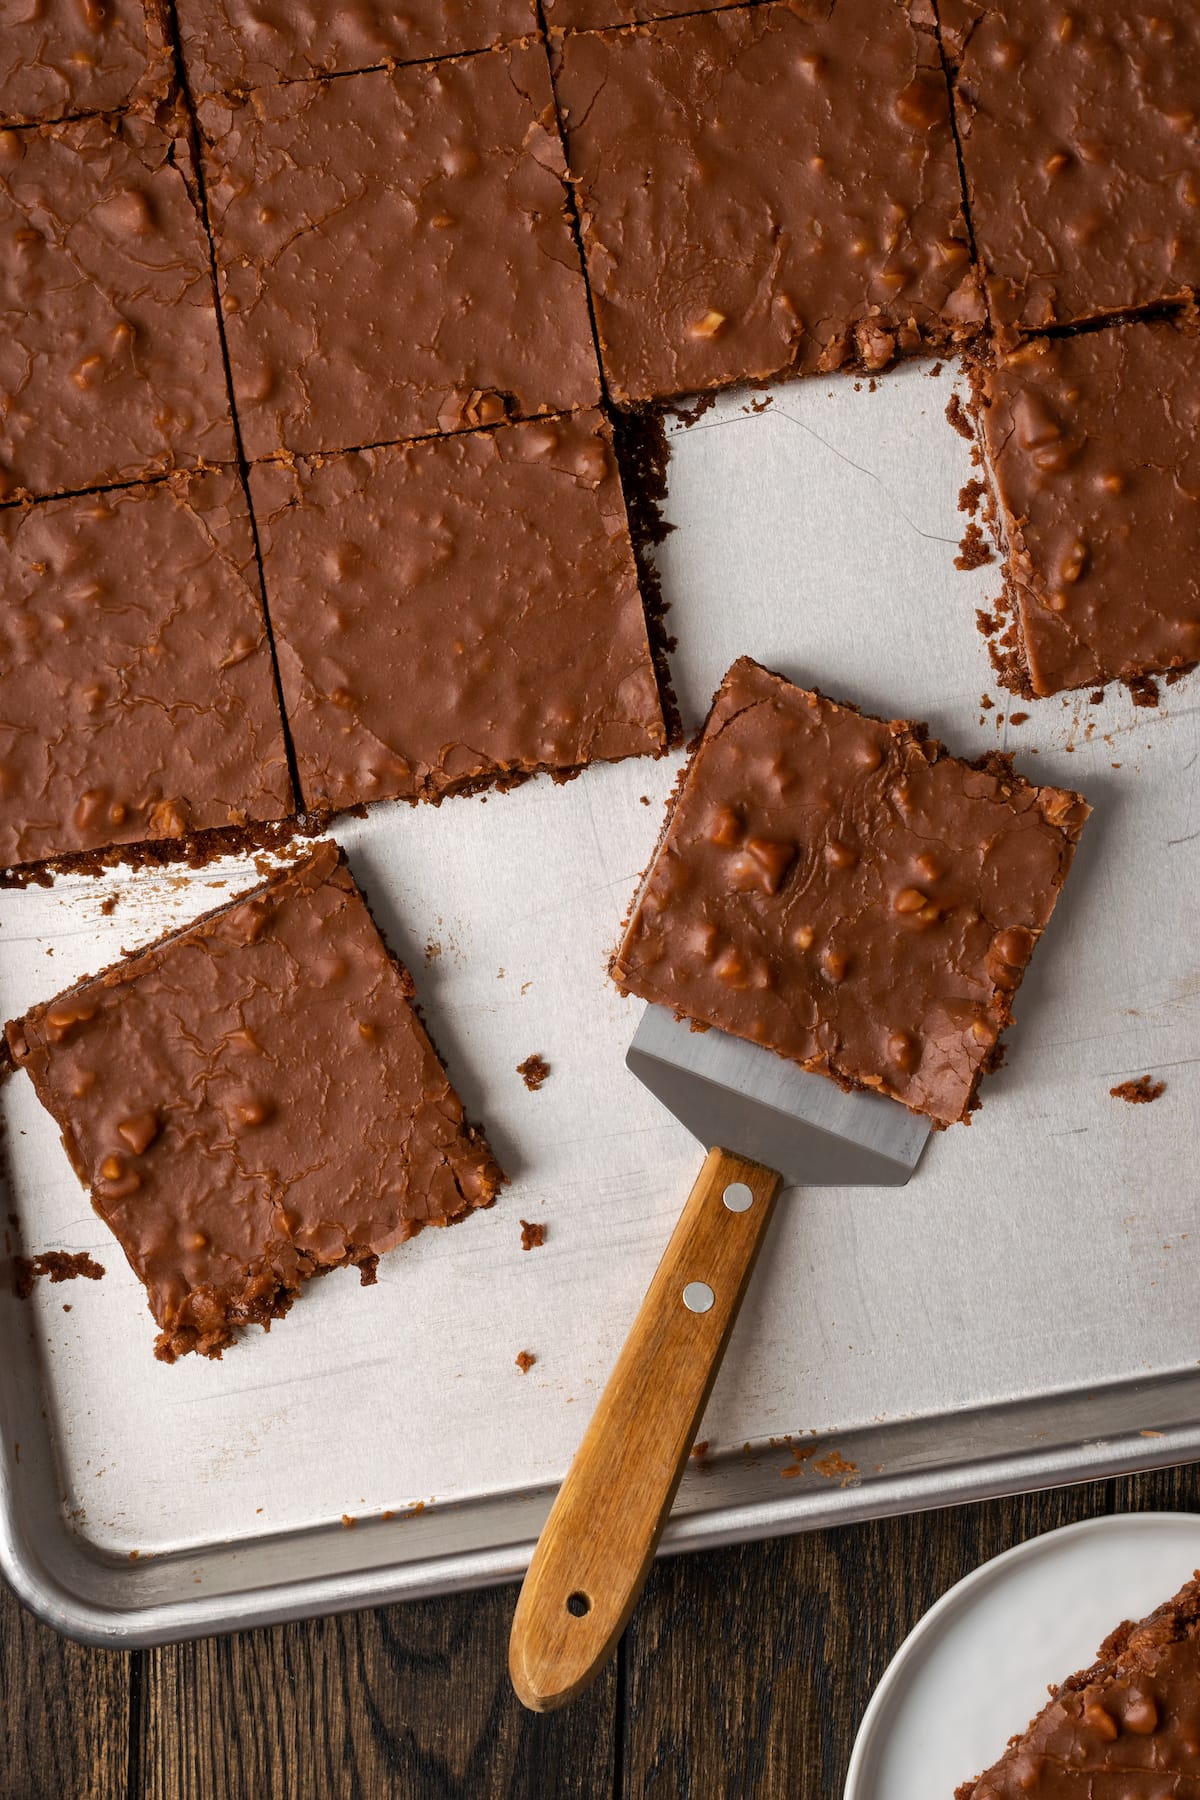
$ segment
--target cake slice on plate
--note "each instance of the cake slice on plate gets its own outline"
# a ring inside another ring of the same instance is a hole
[[[1139,1623],[1123,1622],[1101,1645],[1096,1663],[1066,1680],[1021,1736],[1014,1737],[1000,1759],[981,1776],[958,1787],[954,1800],[1193,1800],[1200,1795],[1200,1579],[1194,1579]]]

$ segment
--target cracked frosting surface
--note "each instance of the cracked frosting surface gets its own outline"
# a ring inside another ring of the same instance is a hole
[[[288,717],[307,806],[341,807],[385,797],[427,798],[513,770],[559,769],[663,748],[665,734],[610,433],[599,412],[590,411],[476,433],[251,470],[251,485]]]
[[[1200,12],[1192,0],[1164,0],[1147,8],[1110,0],[1086,6],[1041,0],[994,0],[967,32],[956,89],[956,105],[973,227],[995,326],[1027,331],[1186,296],[1200,284]]]
[[[282,448],[307,453],[355,447],[591,404],[598,398],[598,379],[582,274],[567,218],[562,160],[543,49],[537,44],[437,64],[259,89],[242,104],[208,101],[201,106],[214,233],[221,270],[228,342],[243,439],[251,460]]]
[[[900,0],[830,0],[798,7],[770,2],[612,32],[554,34],[555,86],[563,116],[606,374],[616,399],[645,402],[741,380],[821,371],[848,365],[880,369],[898,355],[953,341],[978,329],[983,315],[965,231],[945,80],[932,34],[912,27]]]
[[[145,116],[131,114],[0,133],[0,499],[22,492],[40,496],[139,478],[180,465],[232,459],[234,440],[213,297],[209,250],[193,195],[181,114],[178,135]]]
[[[743,657],[722,684],[612,967],[617,986],[699,1022],[757,1042],[812,1070],[887,1093],[942,1127],[966,1117],[981,1075],[995,1063],[998,1036],[1011,1019],[1010,1001],[1053,909],[1089,809],[1077,793],[1027,785],[1000,760],[991,768],[972,768],[907,722],[872,719],[799,688]]]
[[[1127,324],[1071,337],[1032,340],[974,372],[975,408],[1007,549],[1006,604],[1017,613],[1019,649],[1034,693],[1041,695],[1188,665],[1200,658],[1200,328],[1188,319]]]
[[[634,23],[645,23],[679,14],[703,11],[728,4],[728,0],[543,0],[542,9],[548,28],[588,30],[615,28]]]
[[[249,515],[236,474],[216,470],[97,494],[0,509],[0,582],[5,600],[0,629],[0,867],[117,844],[181,836],[188,831],[283,817],[292,804],[276,691],[259,596]]]
[[[276,81],[471,52],[535,33],[537,24],[534,0],[405,0],[342,0],[335,6],[324,0],[176,0],[184,59],[192,92],[204,94],[244,90]]]
[[[1013,1739],[1001,1759],[975,1781],[960,1786],[954,1800],[1200,1800],[1200,1583],[1194,1580],[1140,1623],[1120,1625],[1100,1648],[1097,1663],[1065,1681],[1022,1736]]]
[[[168,1362],[189,1351],[218,1356],[241,1326],[283,1315],[305,1279],[341,1264],[354,1263],[372,1280],[376,1258],[428,1224],[447,1224],[492,1201],[503,1178],[481,1135],[465,1124],[462,1107],[412,1006],[410,977],[388,954],[336,845],[328,843],[251,894],[7,1026],[9,1046],[59,1127],[73,1165],[143,1284],[160,1331],[155,1354]]]
[[[166,97],[173,75],[168,26],[161,0],[19,0],[5,6],[0,27],[0,123],[51,120],[83,112],[114,109],[135,100],[150,103]]]

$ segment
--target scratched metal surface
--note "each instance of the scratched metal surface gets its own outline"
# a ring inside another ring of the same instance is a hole
[[[960,753],[1016,745],[1025,773],[1082,787],[1096,807],[1062,905],[1020,996],[1009,1056],[973,1126],[937,1136],[906,1191],[795,1193],[784,1204],[704,1424],[710,1457],[686,1476],[667,1548],[725,1540],[1200,1454],[1195,1296],[1200,1278],[1195,1166],[1200,949],[1197,930],[1196,677],[1165,690],[1159,711],[1045,701],[1012,727],[972,614],[997,587],[996,572],[953,569],[970,452],[942,417],[951,377],[909,367],[866,391],[847,381],[782,388],[762,413],[735,395],[673,437],[669,536],[660,559],[678,645],[672,667],[686,723],[696,725],[727,662],[744,652],[872,710],[924,717]],[[409,964],[453,1076],[514,1179],[495,1210],[385,1258],[373,1290],[340,1273],[316,1285],[269,1335],[254,1333],[219,1363],[156,1364],[140,1289],[87,1204],[24,1078],[4,1084],[11,1234],[29,1250],[88,1249],[107,1266],[103,1282],[40,1287],[30,1303],[0,1293],[0,1561],[24,1597],[61,1627],[104,1642],[135,1642],[504,1578],[519,1572],[698,1164],[697,1149],[624,1071],[622,1056],[638,1012],[605,982],[604,964],[679,765],[677,758],[597,769],[561,789],[541,780],[506,796],[380,811],[339,831],[391,942]],[[0,898],[0,1014],[6,1017],[255,879],[232,863],[193,874],[122,871]],[[1161,1070],[1168,1093],[1151,1108],[1114,1102],[1110,1085]],[[536,1050],[553,1065],[542,1092],[526,1092],[515,1065]],[[522,1253],[519,1219],[545,1223],[546,1247]],[[801,1460],[771,1438],[820,1446]],[[527,1377],[513,1363],[523,1348],[538,1358]]]

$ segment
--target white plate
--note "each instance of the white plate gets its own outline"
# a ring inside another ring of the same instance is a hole
[[[1177,1591],[1200,1565],[1200,1515],[1189,1513],[1119,1514],[1085,1521],[1021,1543],[973,1571],[944,1595],[910,1633],[881,1680],[861,1725],[848,1773],[843,1800],[950,1800],[957,1786],[983,1772],[1045,1703],[1048,1689],[1091,1663],[1102,1640],[1124,1619],[1140,1619]]]

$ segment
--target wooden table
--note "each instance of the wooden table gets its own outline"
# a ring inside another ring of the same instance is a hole
[[[507,1686],[504,1649],[515,1590],[502,1590],[125,1655],[80,1649],[35,1622],[0,1587],[0,1800],[493,1800],[838,1800],[857,1725],[876,1681],[902,1638],[934,1599],[974,1565],[1027,1536],[1085,1517],[1117,1510],[1200,1509],[1200,1466],[869,1524],[660,1563],[613,1667],[592,1694],[561,1714],[540,1718],[522,1712]]]

